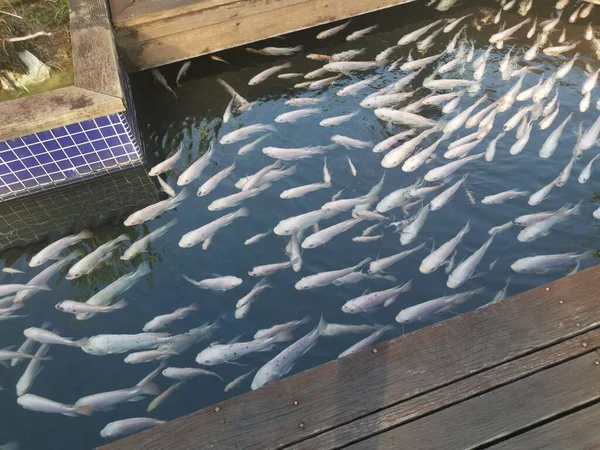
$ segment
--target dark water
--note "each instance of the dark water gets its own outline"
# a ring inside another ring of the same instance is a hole
[[[318,248],[304,251],[302,272],[283,270],[269,277],[274,288],[263,292],[243,321],[233,318],[235,303],[259,280],[246,275],[253,266],[284,261],[287,238],[272,234],[254,246],[243,246],[245,239],[273,228],[280,220],[319,208],[343,187],[345,198],[366,194],[382,175],[381,155],[366,150],[337,148],[326,153],[334,186],[294,200],[283,200],[278,195],[287,188],[322,181],[323,156],[297,161],[297,174],[279,181],[262,194],[243,203],[252,214],[216,234],[208,250],[178,248],[177,241],[185,233],[232,211],[210,212],[206,207],[215,199],[236,192],[234,182],[274,161],[258,150],[239,158],[236,151],[247,142],[217,147],[212,166],[190,186],[193,193],[209,176],[236,161],[236,172],[205,198],[190,197],[182,206],[146,224],[131,229],[118,224],[126,214],[152,201],[153,193],[137,189],[138,183],[113,183],[106,193],[108,213],[102,216],[74,205],[61,207],[81,212],[62,226],[42,227],[21,240],[77,231],[84,223],[94,227],[95,239],[73,247],[88,251],[126,231],[133,241],[177,217],[180,222],[154,244],[148,252],[127,263],[116,258],[90,275],[68,282],[61,273],[50,282],[53,291],[37,295],[27,302],[27,318],[0,322],[0,338],[5,346],[22,344],[22,329],[49,321],[65,336],[77,338],[104,333],[138,333],[151,318],[197,301],[201,310],[165,329],[174,334],[222,317],[224,325],[214,338],[225,342],[239,334],[250,340],[256,330],[310,315],[314,321],[295,332],[298,338],[311,330],[321,313],[328,322],[350,324],[392,324],[400,309],[441,296],[485,286],[486,292],[453,310],[457,314],[489,303],[511,273],[510,264],[519,258],[541,254],[597,249],[598,224],[591,214],[597,207],[598,178],[595,174],[583,185],[576,178],[597,150],[586,151],[575,165],[568,183],[535,207],[528,206],[526,196],[495,205],[480,204],[482,197],[510,189],[535,191],[555,178],[569,161],[580,121],[586,129],[597,117],[595,89],[589,111],[580,114],[578,107],[587,63],[595,70],[598,64],[593,47],[586,40],[577,49],[583,54],[569,75],[559,82],[560,113],[550,128],[541,132],[536,124],[523,153],[512,157],[507,152],[515,141],[515,129],[499,141],[493,162],[477,161],[457,171],[451,183],[470,171],[466,184],[477,203],[473,205],[462,188],[442,210],[431,212],[417,239],[410,246],[400,246],[399,236],[388,227],[383,238],[373,243],[355,243],[350,239],[372,223],[363,223]],[[382,124],[370,110],[357,106],[364,96],[406,74],[383,68],[346,77],[328,88],[311,92],[291,87],[300,80],[280,80],[274,77],[256,86],[247,86],[248,79],[267,68],[290,60],[293,72],[315,71],[322,63],[305,59],[305,53],[331,53],[365,47],[364,60],[369,60],[407,33],[440,17],[454,18],[473,11],[479,20],[497,11],[495,2],[483,8],[470,2],[442,14],[414,3],[354,19],[348,31],[326,41],[316,41],[314,29],[261,43],[253,47],[305,45],[305,52],[293,57],[270,57],[250,54],[241,49],[221,53],[231,66],[203,57],[194,61],[180,88],[176,88],[178,100],[153,82],[149,72],[132,77],[142,132],[146,137],[151,166],[183,144],[185,155],[167,177],[173,187],[179,174],[207,149],[209,142],[239,127],[257,123],[270,123],[282,112],[292,110],[283,103],[296,96],[325,96],[322,115],[279,126],[264,146],[295,147],[330,144],[330,135],[339,134],[376,143],[403,129]],[[201,377],[187,382],[150,415],[145,410],[150,400],[119,405],[115,410],[77,418],[26,411],[17,405],[14,387],[24,369],[25,365],[0,371],[0,403],[3,413],[0,442],[20,441],[26,449],[79,449],[101,445],[100,430],[109,422],[139,415],[169,420],[249,390],[250,380],[232,392],[222,393],[224,384],[215,378]],[[157,363],[126,365],[122,355],[92,356],[73,348],[54,346],[31,392],[63,403],[73,403],[82,396],[132,386],[156,367]],[[433,240],[438,246],[450,239],[470,218],[472,230],[458,247],[457,263],[480,247],[489,237],[488,230],[523,214],[556,209],[582,200],[581,215],[556,226],[549,235],[530,243],[517,242],[517,226],[498,235],[477,270],[484,273],[454,292],[446,287],[447,276],[443,269],[426,276],[417,271]],[[388,269],[401,283],[413,278],[413,288],[390,307],[361,315],[343,314],[342,303],[365,292],[393,287],[391,281],[371,280],[352,285],[297,291],[292,286],[304,275],[351,266],[367,257],[388,256],[427,241],[427,247]],[[124,295],[130,306],[117,312],[82,321],[55,310],[54,305],[63,298],[84,301],[118,277],[133,270],[142,261],[149,261],[153,271]],[[459,109],[465,109],[485,92],[494,101],[515,84],[518,78],[502,81],[497,64],[512,45],[525,50],[534,42],[526,39],[527,25],[502,49],[491,52],[481,90],[475,97],[463,96]],[[356,335],[322,339],[293,369],[293,374],[330,360],[363,337]],[[441,157],[448,143],[473,131],[462,128],[441,146],[436,160],[409,174],[397,167],[387,170],[382,196],[414,182],[432,168],[447,162]],[[240,287],[222,294],[197,289],[182,279],[182,273],[199,280],[215,274],[240,276],[244,281]],[[215,81],[220,76],[256,105],[224,125],[220,120],[230,97]],[[44,245],[3,252],[4,264],[27,271],[25,275],[3,276],[2,281],[26,282],[40,270],[27,268],[28,259]],[[544,275],[514,275],[508,292],[510,296],[567,274],[572,266]],[[270,360],[277,351],[244,357],[245,368],[226,364],[212,368],[228,381]],[[524,89],[536,84],[541,73],[549,73],[570,57],[548,57],[540,52],[523,84]],[[537,156],[546,137],[573,110],[574,114],[554,155],[546,161]],[[334,92],[375,72],[382,78],[355,97],[337,97]],[[476,43],[476,57],[487,48],[489,36],[499,29],[490,23],[478,31],[470,24],[467,35]],[[471,154],[484,150],[511,115],[528,102],[518,102],[496,118],[495,127]],[[569,40],[579,40],[589,19],[570,25],[566,20],[575,7],[571,4],[563,17]],[[320,119],[349,113],[358,109],[360,113],[349,122],[333,128],[319,127]],[[170,366],[192,366],[202,344],[168,361]],[[360,41],[345,42],[344,35],[378,22],[380,28]],[[547,19],[554,3],[537,2],[529,15]],[[426,55],[432,55],[444,49],[452,34],[441,34]],[[439,108],[429,107],[422,112],[424,116],[446,121]],[[509,27],[521,20],[515,8],[504,15]],[[180,65],[161,69],[172,85]],[[349,212],[321,222],[322,228],[351,217]],[[350,156],[359,174],[354,178],[349,171],[346,155]],[[406,57],[412,45],[395,51],[392,58]],[[428,66],[414,84],[415,89],[433,69]],[[157,377],[161,390],[171,386],[172,380]],[[417,323],[404,326],[409,333],[428,324]],[[388,213],[397,220],[405,218],[400,208]],[[27,209],[24,201],[10,208],[17,211]],[[560,25],[550,39],[557,46]],[[55,212],[55,224],[69,214]],[[109,224],[98,228],[100,218],[105,217]],[[402,334],[400,326],[386,338]],[[463,78],[472,78],[470,64]],[[582,268],[595,264],[594,260],[582,263]],[[427,139],[419,148],[424,148],[434,141]],[[461,77],[454,71],[445,78]],[[417,93],[417,98],[426,94],[425,88]],[[491,272],[487,266],[498,258]]]

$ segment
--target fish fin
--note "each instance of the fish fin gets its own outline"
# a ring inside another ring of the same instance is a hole
[[[156,384],[156,383],[152,382],[148,382],[140,386],[140,393],[147,395],[153,395],[155,396],[160,394],[160,390]]]
[[[225,361],[226,364],[236,365],[237,366],[243,367],[247,367],[251,364],[245,364],[232,361]]]
[[[76,407],[75,410],[77,414],[75,415],[81,415],[90,416],[92,415],[94,411],[91,405],[84,405],[82,406]]]
[[[10,361],[8,360],[6,361],[0,361],[0,365],[4,366],[6,368],[10,368]]]
[[[1,350],[5,351],[12,351],[15,347],[16,349],[16,345],[13,345],[6,347]]]
[[[110,306],[110,308],[116,310],[121,309],[126,307],[128,303],[127,302],[125,299],[122,299]]]
[[[242,333],[237,335],[229,341],[228,342],[227,344],[229,345],[234,344],[240,341],[240,340],[244,335],[246,333]]]

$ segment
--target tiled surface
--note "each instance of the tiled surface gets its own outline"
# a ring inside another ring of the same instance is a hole
[[[52,129],[23,137],[0,142],[0,201],[55,187],[55,186],[90,178],[124,168],[143,164],[144,154],[139,145],[138,133],[135,129],[135,115],[130,98],[128,79],[124,76],[124,85],[127,92],[128,111]]]

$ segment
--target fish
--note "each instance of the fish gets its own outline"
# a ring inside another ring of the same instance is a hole
[[[507,223],[494,227],[487,231],[490,236],[503,232],[511,228],[514,224],[512,221],[507,222]]]
[[[125,226],[136,226],[151,220],[157,217],[167,211],[177,208],[188,196],[188,190],[184,188],[174,197],[169,198],[150,205],[129,215],[123,222]]]
[[[161,187],[162,191],[166,193],[169,197],[174,197],[176,194],[173,188],[165,181],[159,176],[156,176],[157,180]]]
[[[266,47],[259,49],[247,48],[246,50],[252,53],[256,53],[269,56],[290,56],[303,50],[304,47],[301,45],[293,47]]]
[[[302,319],[293,321],[271,327],[267,329],[258,330],[254,335],[254,339],[262,339],[271,337],[275,336],[280,333],[285,332],[291,332],[295,330],[299,327],[310,322],[311,319],[310,316],[306,316]]]
[[[494,158],[496,151],[497,142],[504,137],[505,133],[506,132],[502,131],[489,143],[485,153],[484,158],[487,162],[491,162]]]
[[[320,126],[325,127],[336,126],[346,122],[350,120],[357,115],[358,115],[359,111],[357,110],[353,112],[348,114],[327,118],[320,121]]]
[[[177,100],[178,97],[174,90],[170,87],[166,79],[162,73],[157,68],[153,68],[152,70],[151,68],[151,73],[155,80],[174,96]]]
[[[130,260],[142,253],[147,251],[148,246],[167,232],[171,228],[178,223],[178,219],[176,218],[168,223],[156,229],[148,234],[144,237],[133,243],[123,254],[120,259],[123,260]]]
[[[320,209],[318,210],[312,211],[296,216],[291,217],[281,220],[273,230],[276,235],[284,236],[298,233],[302,230],[310,227],[322,220],[330,218],[338,214],[340,212],[336,210],[328,210]]]
[[[129,241],[129,237],[125,234],[121,234],[120,236],[101,245],[92,252],[84,257],[72,266],[65,277],[69,281],[90,273],[109,258],[116,246],[124,242]]]
[[[325,182],[321,183],[314,183],[293,188],[288,189],[284,191],[279,196],[284,199],[290,199],[302,197],[307,194],[321,189],[326,189],[331,187],[331,182]]]
[[[369,336],[363,339],[341,353],[337,358],[342,358],[363,350],[370,348],[376,341],[380,339],[382,335],[389,331],[392,331],[396,328],[392,325],[388,325],[383,327],[382,327],[374,332]]]
[[[499,106],[499,111],[503,112],[509,109],[513,105],[515,100],[521,89],[522,84],[524,79],[525,73],[519,79],[515,85],[503,96],[496,102]]]
[[[98,306],[90,305],[84,302],[79,302],[71,300],[64,300],[56,304],[55,308],[60,311],[73,314],[100,313],[108,313],[122,309],[126,307],[128,303],[123,298],[117,302],[109,306]]]
[[[377,200],[377,196],[367,194],[363,196],[352,198],[344,199],[340,199],[333,201],[327,202],[321,206],[321,209],[326,210],[330,210],[338,212],[342,212],[357,206],[367,204]]]
[[[273,75],[286,69],[291,67],[291,62],[287,62],[280,65],[276,65],[272,67],[261,72],[253,77],[248,81],[248,85],[253,86],[258,84],[264,81]]]
[[[469,162],[483,157],[486,153],[478,153],[480,154],[471,155],[435,168],[430,170],[424,177],[425,180],[431,182],[440,180],[447,177],[453,173],[461,167]]]
[[[388,108],[379,108],[375,110],[375,115],[382,120],[411,127],[424,128],[434,127],[437,123],[434,121],[414,113]]]
[[[237,301],[236,306],[236,311],[243,307],[249,308],[250,304],[255,301],[260,293],[265,290],[274,287],[269,284],[267,278],[263,278],[258,282],[254,286],[249,293]],[[276,268],[270,268],[269,274],[280,269]]]
[[[291,261],[285,261],[285,262],[263,265],[254,267],[247,273],[251,276],[267,276],[272,274],[278,271],[283,269],[290,268],[292,265]]]
[[[589,41],[593,39],[594,35],[593,23],[591,21],[586,28],[584,34],[584,39]]]
[[[224,112],[222,120],[223,123],[228,123],[231,119],[233,115],[232,111],[234,102],[234,97],[232,97],[230,101],[228,103]]]
[[[350,171],[353,176],[357,176],[357,171],[354,165],[348,155],[346,155],[346,157],[349,167]]]
[[[557,178],[555,184],[557,187],[561,187],[565,185],[569,178],[574,164],[577,160],[578,156],[576,152],[574,152],[573,156],[561,172]],[[577,150],[577,147],[574,149]]]
[[[365,219],[359,218],[352,218],[347,220],[323,229],[312,234],[303,240],[301,247],[304,249],[310,249],[318,247],[325,244],[338,235],[354,227]]]
[[[416,60],[404,62],[400,67],[400,70],[407,71],[412,71],[416,70],[421,69],[440,59],[443,55],[443,53],[438,54]],[[428,86],[423,85],[427,88]]]
[[[366,50],[365,48],[361,49],[353,49],[337,53],[331,55],[331,61],[348,61],[353,59],[358,56],[363,54]]]
[[[557,14],[556,18],[552,20],[546,22],[546,23],[542,28],[542,35],[547,35],[557,26],[560,21],[562,13],[561,9]]]
[[[29,263],[29,267],[37,267],[46,263],[47,261],[59,259],[61,253],[68,247],[87,239],[91,239],[93,237],[93,233],[88,230],[83,230],[76,235],[67,236],[55,241],[47,246],[32,257]],[[7,295],[0,292],[0,295]]]
[[[506,201],[517,197],[529,195],[529,191],[521,191],[513,189],[514,190],[509,190],[501,192],[497,194],[487,196],[482,199],[481,203],[488,205],[504,203]]]
[[[467,18],[473,15],[473,13],[469,13],[471,14],[464,15],[455,19],[454,19],[443,28],[443,33],[448,33],[452,31],[463,21]]]
[[[584,168],[581,172],[578,178],[578,183],[582,184],[586,183],[590,178],[591,177],[592,169],[593,164],[600,155],[600,154],[596,154]]]
[[[430,205],[424,205],[415,216],[415,220],[406,227],[401,231],[400,241],[401,245],[407,245],[414,241],[425,222],[427,217],[430,210]]]
[[[511,147],[509,151],[510,155],[515,155],[521,153],[527,144],[529,140],[531,131],[533,126],[533,121],[529,122],[524,122],[525,128],[521,135],[517,140]],[[525,121],[526,118],[522,119]],[[516,133],[519,134],[519,131]]]
[[[575,261],[579,261],[598,257],[596,249],[582,252],[572,252],[560,254],[554,254],[540,255],[518,259],[511,265],[511,269],[517,273],[545,273],[558,266],[569,264]]]
[[[579,14],[579,18],[586,18],[590,15],[592,10],[594,6],[594,4],[590,2],[591,3],[587,3],[580,12]]]
[[[358,30],[352,33],[346,37],[346,41],[354,41],[359,39],[365,36],[371,32],[372,31],[378,28],[378,25],[374,25],[360,30]]]
[[[374,69],[382,66],[383,62],[375,61],[335,61],[327,63],[323,67],[323,69],[328,72],[340,73],[348,75],[354,71],[364,71]]]
[[[197,281],[192,279],[186,275],[182,275],[184,279],[200,289],[207,289],[217,291],[227,291],[233,289],[238,286],[242,283],[242,279],[234,276],[220,276],[212,278],[209,278]]]
[[[382,167],[387,168],[391,168],[395,167],[404,161],[412,154],[417,146],[421,144],[421,142],[429,136],[439,130],[439,126],[438,126],[425,130],[415,137],[405,142],[401,145],[391,150],[384,157],[381,162]]]
[[[466,179],[468,175],[468,173],[465,175],[451,186],[436,196],[430,203],[430,208],[432,212],[439,209],[448,203],[454,196],[460,187]]]
[[[179,148],[173,155],[161,162],[157,164],[149,170],[148,175],[151,176],[157,176],[173,168],[175,164],[179,161],[183,150],[183,144],[180,144]]]
[[[449,114],[455,110],[458,105],[460,101],[460,97],[458,97],[446,104],[442,109],[442,113],[445,114]]]
[[[336,94],[338,96],[353,96],[357,94],[365,88],[369,86],[380,78],[378,75],[374,75],[365,79],[344,87],[337,91]]]
[[[168,398],[171,394],[182,386],[185,382],[185,380],[173,384],[168,388],[153,399],[149,404],[146,410],[148,413],[154,410]]]
[[[226,134],[218,142],[223,145],[235,143],[246,139],[250,136],[256,133],[268,131],[272,132],[277,131],[273,125],[263,124],[255,124],[243,127]]]
[[[447,151],[443,156],[447,159],[464,158],[472,149],[478,145],[480,141],[478,138],[472,141],[453,148]]]
[[[318,108],[304,108],[281,114],[274,119],[276,123],[294,123],[300,119],[311,116],[317,114],[321,114],[322,110]]]
[[[315,155],[323,154],[336,146],[334,144],[329,146],[310,146],[299,148],[266,147],[262,149],[263,153],[270,157],[284,161],[290,161],[309,158]]]
[[[32,291],[50,291],[51,289],[47,286],[37,286],[26,284],[2,284],[0,287],[0,297],[7,296],[25,290]]]
[[[404,251],[384,258],[380,258],[370,263],[367,273],[370,274],[376,274],[384,271],[401,260],[422,249],[426,245],[423,243],[409,250]]]
[[[214,154],[214,141],[211,141],[209,148],[204,154],[193,163],[181,174],[177,180],[177,186],[184,186],[190,183],[196,179],[200,177],[205,168],[210,164],[211,159]]]
[[[145,332],[152,332],[163,328],[173,322],[177,320],[183,319],[193,312],[199,310],[199,306],[197,303],[193,303],[186,307],[179,308],[172,312],[167,314],[161,315],[155,317],[144,325],[143,330]]]
[[[476,108],[483,102],[487,100],[487,95],[484,95],[479,99],[472,105],[460,113],[447,123],[445,125],[443,129],[444,134],[448,135],[452,133],[457,130],[465,124],[469,117]]]
[[[375,60],[375,61],[379,62],[383,62],[387,61],[393,52],[399,48],[400,47],[396,45],[387,48],[382,51],[376,55]]]
[[[412,172],[416,170],[430,158],[433,157],[436,150],[441,143],[445,138],[443,135],[441,138],[433,142],[430,146],[405,160],[402,167],[402,171],[407,172]]]
[[[527,18],[512,27],[509,28],[494,34],[488,39],[490,43],[494,44],[500,41],[506,41],[510,37],[517,31],[525,25],[531,22],[531,18]]]
[[[324,39],[328,38],[337,34],[347,28],[351,21],[349,20],[337,26],[328,29],[321,32],[317,34],[316,38],[321,40]]]
[[[579,41],[573,43],[572,44],[559,46],[547,47],[543,50],[544,54],[551,56],[557,56],[572,50],[576,48],[579,43]]]
[[[76,347],[80,347],[80,341],[73,341],[70,339],[62,337],[55,333],[48,330],[41,328],[31,327],[24,330],[23,333],[26,337],[32,341],[37,342],[43,344],[55,344]]]
[[[556,79],[561,79],[565,77],[571,70],[574,64],[579,57],[580,55],[578,51],[573,57],[573,58],[568,61],[564,63],[555,71]]]
[[[242,201],[256,196],[270,187],[272,185],[268,182],[250,190],[236,193],[214,200],[208,207],[208,211],[218,211],[239,205]],[[225,226],[230,224],[231,215],[236,213],[231,213],[215,221],[211,222],[203,227],[192,231],[186,234],[186,241],[183,242],[186,246],[188,239],[194,241],[198,235],[205,235],[205,239],[200,239],[196,244],[202,240],[206,240],[215,234],[205,234],[213,231],[215,232],[222,227],[215,228],[216,225],[221,225],[225,222]],[[239,217],[246,217],[250,215],[246,208],[242,208],[235,212],[239,214]]]
[[[2,270],[2,272],[7,273],[12,275],[17,274],[21,274],[26,272],[20,270],[9,267],[4,267]]]
[[[429,274],[434,272],[442,266],[454,252],[464,237],[471,229],[469,220],[465,226],[451,239],[436,249],[431,252],[428,256],[423,259],[419,268],[419,271],[424,274]]]
[[[558,90],[557,90],[554,97],[543,107],[542,113],[543,117],[545,117],[551,114],[559,103],[558,96]]]
[[[435,8],[436,10],[441,11],[446,11],[456,4],[457,0],[440,0]]]
[[[218,185],[234,171],[236,167],[235,161],[230,165],[223,169],[214,175],[208,180],[199,187],[197,194],[198,198],[199,197],[205,196],[212,192]],[[262,136],[264,137],[258,139],[263,139],[267,136]]]
[[[227,82],[220,78],[217,78],[217,83],[224,87],[232,97],[234,101],[239,107],[240,111],[248,110],[252,108],[253,104],[249,102],[243,97],[230,85]]]
[[[456,267],[449,276],[446,285],[448,288],[455,289],[461,286],[470,278],[471,278],[476,268],[492,243],[495,235],[492,235],[481,247]]]
[[[589,129],[584,132],[578,142],[579,147],[583,152],[589,149],[594,145],[597,140],[600,133],[600,116],[589,128]]]
[[[221,376],[214,372],[199,368],[189,368],[169,367],[162,370],[162,375],[167,378],[179,380],[188,380],[196,377],[202,375],[209,376],[213,376],[223,381],[225,381]]]
[[[81,339],[78,346],[86,353],[94,355],[98,355],[119,354],[134,351],[152,349],[157,348],[159,345],[169,343],[172,337],[165,333],[140,333],[138,334],[103,334]]]
[[[327,325],[322,317],[320,321],[315,329],[289,346],[260,368],[255,375],[251,384],[251,389],[255,390],[279,379],[288,374],[299,358],[306,354],[317,342]]]
[[[371,261],[371,258],[366,258],[354,266],[337,270],[318,273],[304,277],[295,284],[295,290],[304,290],[327,286],[338,279],[346,276],[353,272],[355,272]]]
[[[341,308],[344,313],[352,314],[369,311],[382,305],[386,307],[393,303],[400,294],[410,291],[412,287],[412,280],[409,280],[408,282],[386,290],[373,292],[369,294],[364,294],[358,297],[348,300]]]
[[[283,162],[279,160],[274,163],[266,166],[261,169],[257,172],[248,178],[244,184],[241,189],[243,192],[248,191],[261,185],[262,179],[267,173],[273,170],[280,169],[283,167]]]
[[[403,46],[419,40],[419,38],[435,27],[442,22],[442,18],[409,33],[405,35],[398,41],[397,46]]]
[[[346,136],[340,135],[335,135],[330,137],[331,141],[336,144],[344,146],[346,149],[353,148],[366,148],[371,146],[373,144],[369,141],[364,141]]]
[[[223,392],[227,392],[234,389],[244,382],[247,378],[251,376],[255,373],[257,369],[253,369],[248,372],[239,376],[226,385]]]
[[[227,226],[232,224],[236,219],[244,217],[249,217],[250,214],[247,208],[241,208],[236,211],[225,215],[209,223],[191,231],[190,231],[182,236],[178,244],[182,248],[190,248],[213,237],[218,231]]]
[[[114,439],[115,438],[123,437],[165,423],[165,421],[152,418],[136,417],[137,418],[132,418],[114,421],[106,425],[100,432],[101,437]]]
[[[286,73],[282,74],[279,74],[277,77],[280,79],[290,79],[295,78],[304,77],[304,73]]]
[[[430,300],[401,310],[395,318],[396,322],[403,324],[412,323],[418,321],[425,321],[430,319],[432,315],[441,313],[446,311],[454,306],[459,305],[469,300],[474,296],[483,292],[484,288],[480,288],[448,296],[446,296]]]
[[[16,385],[16,390],[17,396],[22,396],[30,391],[36,378],[43,369],[42,362],[45,358],[50,346],[49,344],[42,344],[38,349],[20,378],[19,379]],[[23,360],[20,358],[16,358],[12,360]]]
[[[414,95],[414,91],[412,92],[406,92],[392,93],[374,96],[369,96],[364,99],[360,102],[360,106],[367,108],[382,108],[396,105],[396,104],[400,103]]]
[[[38,412],[60,414],[73,417],[80,415],[90,416],[92,412],[89,408],[83,407],[76,407],[72,405],[63,404],[52,400],[28,393],[17,398],[17,404],[25,409]]]
[[[417,43],[417,49],[420,53],[424,53],[432,46],[435,39],[442,32],[443,28],[439,28],[431,33],[425,38],[421,40]]]
[[[317,98],[309,97],[304,97],[300,98],[293,98],[286,101],[285,104],[287,106],[297,106],[312,105],[320,103],[321,103],[326,99],[323,97],[315,97]]]
[[[225,363],[229,363],[249,354],[256,352],[264,352],[272,350],[276,343],[285,342],[291,340],[291,334],[287,332],[282,332],[271,337],[253,340],[246,342],[237,342],[226,344],[218,344],[210,346],[198,353],[195,359],[196,363],[203,366],[210,366]]]
[[[571,120],[573,113],[570,113],[556,129],[552,131],[552,132],[545,141],[541,148],[538,155],[542,158],[550,158],[558,146],[558,142],[568,122]]]
[[[556,184],[558,180],[558,176],[557,178],[553,179],[550,183],[544,186],[530,196],[528,203],[531,206],[535,206],[539,204],[547,197],[551,190]]]
[[[308,86],[309,89],[319,89],[323,87],[327,86],[331,84],[335,81],[339,79],[344,75],[340,73],[340,74],[311,82]]]
[[[518,234],[517,239],[520,242],[531,242],[541,237],[547,236],[553,226],[567,220],[572,216],[580,214],[580,203],[574,207],[570,209],[566,206],[561,208],[546,218],[536,222],[533,224],[526,227]]]
[[[527,38],[529,39],[533,37],[536,31],[538,17],[536,16],[534,19],[534,20],[531,27],[527,33]]]
[[[580,12],[583,7],[585,3],[581,3],[571,15],[568,20],[570,24],[571,23],[574,23],[577,19],[579,16]]]
[[[539,124],[539,128],[542,130],[549,128],[552,124],[558,114],[560,105],[560,103],[557,103],[557,105],[554,111],[549,115],[542,120]]]
[[[551,215],[557,211],[545,211],[545,212],[523,215],[516,218],[512,221],[517,225],[526,227],[545,219],[551,216]]]
[[[184,77],[187,72],[187,71],[191,65],[191,60],[187,60],[189,61],[184,62],[180,68],[177,75],[176,80],[176,82],[177,86],[181,86],[180,84],[180,80]]]

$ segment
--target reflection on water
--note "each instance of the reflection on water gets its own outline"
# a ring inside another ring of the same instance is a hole
[[[254,266],[285,261],[288,238],[270,234],[253,246],[243,246],[245,239],[272,229],[280,220],[319,208],[341,189],[343,199],[366,194],[382,178],[381,153],[339,147],[326,153],[333,186],[293,200],[280,199],[282,190],[323,180],[323,156],[289,163],[298,167],[295,175],[280,180],[260,195],[242,203],[251,213],[216,234],[207,250],[177,246],[182,235],[231,211],[211,212],[206,208],[213,200],[237,192],[234,182],[274,162],[258,149],[242,157],[236,152],[245,142],[217,147],[211,166],[190,187],[191,196],[180,206],[143,225],[126,229],[121,223],[129,213],[158,199],[155,187],[140,168],[0,206],[1,245],[6,249],[92,227],[95,237],[70,248],[86,253],[125,232],[134,241],[176,218],[178,222],[143,253],[129,261],[119,259],[125,249],[120,246],[108,262],[89,275],[67,282],[61,272],[50,281],[51,292],[36,294],[27,304],[26,317],[0,323],[0,340],[5,346],[22,343],[22,329],[48,321],[65,336],[79,338],[104,333],[138,333],[151,318],[197,302],[200,310],[164,329],[174,335],[219,318],[222,328],[211,340],[227,341],[240,334],[247,341],[259,329],[309,316],[313,319],[296,332],[297,338],[310,330],[322,314],[331,323],[397,325],[387,338],[402,334],[394,319],[401,309],[444,295],[484,287],[486,292],[453,309],[456,314],[487,304],[512,273],[509,265],[517,259],[538,254],[588,250],[597,246],[598,222],[591,216],[597,205],[598,180],[595,175],[584,185],[575,179],[597,150],[586,151],[574,166],[567,185],[555,189],[540,206],[528,206],[526,195],[494,206],[480,203],[483,198],[512,188],[534,192],[556,177],[570,160],[580,121],[586,129],[597,117],[597,89],[593,91],[590,110],[578,113],[588,63],[594,71],[598,66],[594,45],[586,41],[577,48],[582,53],[570,74],[557,83],[561,108],[551,128],[542,131],[534,125],[527,147],[516,157],[508,154],[516,139],[514,129],[499,140],[493,162],[475,161],[457,171],[447,186],[469,173],[464,185],[447,206],[431,213],[413,244],[402,246],[392,228],[385,228],[382,239],[365,244],[351,240],[372,223],[363,223],[318,248],[305,250],[300,274],[287,268],[268,277],[273,288],[263,291],[244,319],[234,318],[235,305],[259,280],[247,275]],[[183,147],[183,157],[167,175],[167,181],[177,192],[176,179],[208,148],[210,141],[241,127],[257,123],[273,123],[275,117],[292,109],[283,103],[292,97],[323,96],[322,114],[291,124],[277,124],[277,130],[263,142],[263,146],[298,147],[329,144],[331,135],[338,134],[376,143],[404,129],[380,122],[371,110],[358,106],[363,97],[407,74],[381,68],[344,77],[329,87],[313,91],[292,88],[298,80],[270,79],[253,87],[246,84],[254,75],[276,64],[291,61],[293,72],[311,72],[323,64],[305,57],[307,53],[329,54],[365,47],[363,60],[370,60],[407,33],[439,17],[454,18],[473,12],[476,22],[469,21],[468,36],[474,43],[476,59],[488,48],[488,39],[499,27],[491,24],[497,4],[480,7],[471,2],[441,14],[415,3],[354,19],[347,33],[378,23],[380,28],[361,40],[346,43],[343,33],[327,41],[316,41],[316,30],[308,30],[252,47],[305,45],[304,52],[292,57],[265,57],[237,49],[220,54],[230,65],[205,57],[194,61],[178,91],[178,101],[146,72],[132,77],[142,132],[148,144],[150,166]],[[186,383],[153,412],[145,412],[149,401],[121,404],[115,410],[77,418],[26,411],[16,405],[14,386],[22,372],[22,366],[0,372],[0,385],[8,390],[0,395],[0,406],[8,415],[0,429],[0,442],[19,439],[28,448],[83,449],[101,444],[99,432],[109,422],[139,415],[169,420],[248,390],[251,379],[223,394],[224,383],[213,377],[201,377]],[[74,348],[56,346],[31,392],[69,404],[86,395],[133,386],[158,364],[124,364],[123,355],[93,356]],[[489,237],[488,230],[524,214],[552,210],[581,201],[581,214],[554,227],[548,236],[526,243],[517,241],[517,226],[498,234],[477,269],[482,275],[468,280],[460,290],[447,289],[445,267],[425,276],[417,269],[428,251],[454,237],[470,218],[471,230],[458,247],[457,264],[481,246]],[[386,278],[364,280],[359,283],[301,291],[292,288],[302,276],[351,266],[368,257],[388,256],[424,243],[425,247],[386,270],[401,283],[413,279],[413,288],[391,305],[366,314],[344,314],[341,309],[343,303],[367,290],[376,291],[395,285]],[[85,300],[146,260],[153,270],[124,294],[128,307],[81,322],[53,307],[64,299]],[[504,82],[497,66],[514,43],[519,66],[530,65],[521,58],[534,41],[526,39],[527,26],[500,50],[491,48],[481,92],[461,97],[457,111],[469,107],[483,94],[496,101],[518,81],[516,77]],[[441,144],[438,156],[411,174],[398,167],[387,170],[381,196],[414,183],[432,168],[448,162],[442,157],[449,143],[474,131],[462,128]],[[294,373],[331,360],[359,340],[362,334],[324,338],[294,366]],[[3,275],[2,282],[26,282],[40,270],[27,268],[28,260],[42,245],[3,252],[3,264],[27,272],[21,275]],[[243,278],[242,286],[224,293],[200,290],[183,279],[182,274],[197,280],[217,274]],[[215,80],[221,76],[251,102],[255,106],[223,125],[221,118],[231,97]],[[273,358],[275,351],[251,354],[242,360],[246,367],[223,364],[212,368],[228,382]],[[522,86],[526,90],[573,55],[549,57],[540,52]],[[509,296],[565,275],[572,266],[542,275],[515,275],[508,290]],[[537,152],[549,134],[572,110],[574,115],[551,159],[540,159]],[[209,195],[198,199],[193,195],[203,181],[235,161],[237,169]],[[495,126],[472,153],[483,152],[508,119],[526,103],[518,103],[496,117]],[[381,77],[357,97],[338,97],[335,91],[376,73]],[[169,360],[170,366],[195,367],[194,358],[203,344]],[[319,126],[320,119],[359,111],[353,119],[331,129]],[[587,21],[569,23],[564,21],[569,41],[581,40]],[[425,56],[443,51],[454,32],[439,35]],[[552,3],[535,2],[531,17],[548,18]],[[420,114],[438,121],[448,120],[439,107],[427,106]],[[422,57],[411,45],[394,50],[392,58]],[[436,65],[425,68],[406,90],[418,88]],[[462,75],[457,68],[445,78],[473,78],[470,63]],[[161,69],[172,85],[180,65],[175,65]],[[511,10],[502,16],[509,27],[523,19]],[[323,221],[322,228],[350,218],[350,212]],[[406,214],[398,207],[387,214],[392,220],[402,221]],[[156,378],[162,391],[172,385],[171,379]],[[418,322],[403,327],[408,333],[428,324]],[[418,147],[424,149],[440,136],[432,135]],[[417,89],[413,100],[427,96],[428,89]],[[358,175],[350,174],[347,156],[351,158]],[[549,38],[554,45],[563,25]],[[432,319],[441,320],[452,316],[449,311]],[[438,65],[450,61],[454,56],[444,55]],[[426,195],[429,202],[437,192]],[[584,261],[585,268],[596,261]]]

